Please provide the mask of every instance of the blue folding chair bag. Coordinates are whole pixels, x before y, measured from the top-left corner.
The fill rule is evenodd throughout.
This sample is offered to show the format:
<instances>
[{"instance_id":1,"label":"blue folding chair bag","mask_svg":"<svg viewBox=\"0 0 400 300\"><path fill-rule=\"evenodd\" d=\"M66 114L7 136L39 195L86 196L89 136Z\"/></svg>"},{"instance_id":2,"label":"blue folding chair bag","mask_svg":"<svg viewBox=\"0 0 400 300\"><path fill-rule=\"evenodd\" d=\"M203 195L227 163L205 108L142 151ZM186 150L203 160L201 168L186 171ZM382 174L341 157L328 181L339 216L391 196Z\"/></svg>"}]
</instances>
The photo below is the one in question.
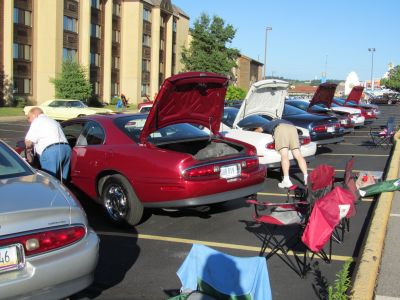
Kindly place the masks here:
<instances>
[{"instance_id":1,"label":"blue folding chair bag","mask_svg":"<svg viewBox=\"0 0 400 300\"><path fill-rule=\"evenodd\" d=\"M177 272L182 284L182 291L186 291L190 290L194 291L199 290L206 293L211 289L222 294L217 298L232 299L242 299L265 300L272 299L266 261L264 257L238 257L229 255L215 250L204 245L194 244L188 255ZM210 296L217 296L212 294Z\"/></svg>"}]
</instances>

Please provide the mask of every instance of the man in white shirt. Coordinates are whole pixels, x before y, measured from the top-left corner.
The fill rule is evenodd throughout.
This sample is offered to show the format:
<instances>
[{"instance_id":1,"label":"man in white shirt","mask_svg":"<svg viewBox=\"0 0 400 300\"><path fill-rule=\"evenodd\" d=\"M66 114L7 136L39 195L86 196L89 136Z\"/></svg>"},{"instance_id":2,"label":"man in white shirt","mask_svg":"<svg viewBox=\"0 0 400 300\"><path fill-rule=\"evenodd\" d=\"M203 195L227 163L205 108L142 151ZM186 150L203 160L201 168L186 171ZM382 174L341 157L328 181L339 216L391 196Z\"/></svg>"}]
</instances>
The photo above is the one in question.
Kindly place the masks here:
<instances>
[{"instance_id":1,"label":"man in white shirt","mask_svg":"<svg viewBox=\"0 0 400 300\"><path fill-rule=\"evenodd\" d=\"M33 107L28 113L28 120L31 124L25 139L25 145L28 150L34 148L36 153L39 157L39 160L41 165L41 169L56 177L67 180L69 174L71 149L59 123L56 121L43 114L43 111L38 107Z\"/></svg>"}]
</instances>

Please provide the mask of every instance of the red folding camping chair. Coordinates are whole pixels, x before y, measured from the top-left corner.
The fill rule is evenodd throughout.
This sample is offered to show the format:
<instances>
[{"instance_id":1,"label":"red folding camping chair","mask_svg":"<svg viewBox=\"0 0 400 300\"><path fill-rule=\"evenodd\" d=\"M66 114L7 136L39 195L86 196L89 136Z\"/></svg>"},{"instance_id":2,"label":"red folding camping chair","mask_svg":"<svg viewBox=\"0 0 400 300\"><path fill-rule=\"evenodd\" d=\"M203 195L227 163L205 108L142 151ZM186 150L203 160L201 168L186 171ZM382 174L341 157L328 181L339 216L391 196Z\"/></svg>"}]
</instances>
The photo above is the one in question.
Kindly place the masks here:
<instances>
[{"instance_id":1,"label":"red folding camping chair","mask_svg":"<svg viewBox=\"0 0 400 300\"><path fill-rule=\"evenodd\" d=\"M311 268L311 260L317 255L326 262L330 264L332 252L332 238L335 228L339 224L341 219L352 214L354 210L354 197L350 192L341 187L336 187L319 199L312 205L305 201L290 203L277 203L259 202L256 200L247 200L247 203L254 205L255 209L253 216L254 221L261 226L262 231L255 232L258 237L262 240L262 245L260 251L260 255L264 255L269 247L269 251L266 256L267 260L276 254L280 259L301 277L304 277ZM278 229L287 230L282 238L277 237ZM329 240L329 249L327 253L324 248ZM309 262L307 252L312 252ZM292 251L293 256L289 255Z\"/></svg>"}]
</instances>

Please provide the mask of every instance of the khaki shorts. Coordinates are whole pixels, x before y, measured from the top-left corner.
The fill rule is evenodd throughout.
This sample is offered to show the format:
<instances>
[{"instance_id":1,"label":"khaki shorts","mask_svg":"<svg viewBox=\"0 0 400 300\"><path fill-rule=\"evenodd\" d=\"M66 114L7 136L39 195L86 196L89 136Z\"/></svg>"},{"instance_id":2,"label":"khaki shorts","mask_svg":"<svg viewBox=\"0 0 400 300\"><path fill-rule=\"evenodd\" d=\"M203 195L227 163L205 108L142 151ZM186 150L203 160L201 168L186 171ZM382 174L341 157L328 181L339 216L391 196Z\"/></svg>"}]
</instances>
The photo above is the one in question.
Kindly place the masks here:
<instances>
[{"instance_id":1,"label":"khaki shorts","mask_svg":"<svg viewBox=\"0 0 400 300\"><path fill-rule=\"evenodd\" d=\"M297 129L295 126L288 124L280 124L275 128L274 132L275 148L278 151L284 148L288 148L291 150L295 149L299 149L300 147L299 139Z\"/></svg>"}]
</instances>

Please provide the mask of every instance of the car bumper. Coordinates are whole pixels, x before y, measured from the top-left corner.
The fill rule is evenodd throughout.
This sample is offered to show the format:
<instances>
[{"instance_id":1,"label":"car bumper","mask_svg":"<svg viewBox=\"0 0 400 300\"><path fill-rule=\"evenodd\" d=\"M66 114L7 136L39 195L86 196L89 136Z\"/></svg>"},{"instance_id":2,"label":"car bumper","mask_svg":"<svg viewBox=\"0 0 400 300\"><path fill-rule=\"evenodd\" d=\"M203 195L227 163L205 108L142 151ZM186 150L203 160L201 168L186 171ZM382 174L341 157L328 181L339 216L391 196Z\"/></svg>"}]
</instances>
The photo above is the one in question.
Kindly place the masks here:
<instances>
[{"instance_id":1,"label":"car bumper","mask_svg":"<svg viewBox=\"0 0 400 300\"><path fill-rule=\"evenodd\" d=\"M66 248L35 257L28 258L25 267L18 271L13 271L1 274L0 279L0 299L38 299L42 300L49 299L58 299L66 297L79 291L84 289L93 282L93 275L98 261L99 239L94 231L89 230L85 238L77 243Z\"/></svg>"},{"instance_id":2,"label":"car bumper","mask_svg":"<svg viewBox=\"0 0 400 300\"><path fill-rule=\"evenodd\" d=\"M158 202L146 202L142 204L146 207L155 208L175 208L196 206L207 205L236 199L248 196L257 193L265 188L265 180L264 182L254 185L239 189L236 189L216 194L198 197L183 199L174 201Z\"/></svg>"},{"instance_id":3,"label":"car bumper","mask_svg":"<svg viewBox=\"0 0 400 300\"><path fill-rule=\"evenodd\" d=\"M270 163L266 165L268 169L276 169L281 167L281 163L280 161L278 162ZM313 156L304 157L304 159L307 161L305 162L309 162L315 159L315 155L311 155ZM293 166L297 164L296 160L292 159L291 161L290 159L290 165Z\"/></svg>"},{"instance_id":4,"label":"car bumper","mask_svg":"<svg viewBox=\"0 0 400 300\"><path fill-rule=\"evenodd\" d=\"M344 128L344 133L347 134L345 133L350 133L354 132L354 127L349 127L351 128Z\"/></svg>"}]
</instances>

